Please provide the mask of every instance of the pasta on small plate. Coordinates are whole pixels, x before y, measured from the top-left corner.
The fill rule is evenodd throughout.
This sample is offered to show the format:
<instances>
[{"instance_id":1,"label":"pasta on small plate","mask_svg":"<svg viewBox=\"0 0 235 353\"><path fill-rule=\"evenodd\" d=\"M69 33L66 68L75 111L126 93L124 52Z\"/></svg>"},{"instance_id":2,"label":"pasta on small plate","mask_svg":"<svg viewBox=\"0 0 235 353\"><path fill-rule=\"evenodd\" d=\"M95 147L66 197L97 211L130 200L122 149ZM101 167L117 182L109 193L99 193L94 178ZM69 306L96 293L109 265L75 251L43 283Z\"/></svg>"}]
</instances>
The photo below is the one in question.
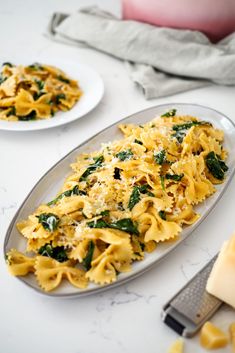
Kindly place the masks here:
<instances>
[{"instance_id":1,"label":"pasta on small plate","mask_svg":"<svg viewBox=\"0 0 235 353\"><path fill-rule=\"evenodd\" d=\"M64 296L83 295L96 292L127 281L144 272L165 256L194 230L203 221L219 199L232 178L235 168L235 158L232 152L235 147L235 128L232 122L222 114L202 106L178 103L159 106L137 113L106 129L74 150L53 167L39 182L26 199L14 218L8 230L5 243L6 260L10 273L17 277L30 286L53 296Z\"/></svg>"},{"instance_id":2,"label":"pasta on small plate","mask_svg":"<svg viewBox=\"0 0 235 353\"><path fill-rule=\"evenodd\" d=\"M92 69L83 64L72 62L62 62L58 60L52 60L44 58L36 61L32 59L17 59L3 62L0 71L0 130L26 131L42 129L53 127L65 124L82 117L94 108L98 104L102 97L103 93L103 82L99 75Z\"/></svg>"}]
</instances>

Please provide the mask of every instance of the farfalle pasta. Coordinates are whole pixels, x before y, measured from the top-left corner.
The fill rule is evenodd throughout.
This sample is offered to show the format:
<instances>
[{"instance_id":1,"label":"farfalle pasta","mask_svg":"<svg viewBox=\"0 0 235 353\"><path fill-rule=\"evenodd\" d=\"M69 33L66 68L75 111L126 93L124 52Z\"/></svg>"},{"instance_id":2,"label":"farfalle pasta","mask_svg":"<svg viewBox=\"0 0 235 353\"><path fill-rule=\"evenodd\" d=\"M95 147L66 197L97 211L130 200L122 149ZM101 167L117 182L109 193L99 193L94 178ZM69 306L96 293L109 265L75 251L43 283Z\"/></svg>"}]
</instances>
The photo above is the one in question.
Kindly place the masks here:
<instances>
[{"instance_id":1,"label":"farfalle pasta","mask_svg":"<svg viewBox=\"0 0 235 353\"><path fill-rule=\"evenodd\" d=\"M157 251L160 243L171 241L177 241L183 228L196 222L200 217L194 207L202 202L216 191L215 184L222 183L228 168L225 162L227 153L223 146L223 132L213 127L210 122L200 120L195 117L177 115L174 109L143 125L121 124L120 128L124 135L123 139L102 145L100 150L92 153L79 155L71 166L73 173L68 176L56 197L45 204L41 205L25 220L20 221L17 226L19 231L25 238L27 256L11 249L7 256L7 260L10 271L13 275L20 276L33 272L41 288L46 291L56 289L65 278L74 287L84 288L91 282L102 286L116 281L119 273L131 271L134 261L144 261L147 252Z\"/></svg>"},{"instance_id":2,"label":"farfalle pasta","mask_svg":"<svg viewBox=\"0 0 235 353\"><path fill-rule=\"evenodd\" d=\"M26 121L38 119L47 119L54 116L57 111L66 111L71 109L81 97L82 91L77 81L72 79L59 69L52 66L36 63L26 66L16 66L10 63L4 63L0 75L0 119L8 121Z\"/></svg>"}]
</instances>

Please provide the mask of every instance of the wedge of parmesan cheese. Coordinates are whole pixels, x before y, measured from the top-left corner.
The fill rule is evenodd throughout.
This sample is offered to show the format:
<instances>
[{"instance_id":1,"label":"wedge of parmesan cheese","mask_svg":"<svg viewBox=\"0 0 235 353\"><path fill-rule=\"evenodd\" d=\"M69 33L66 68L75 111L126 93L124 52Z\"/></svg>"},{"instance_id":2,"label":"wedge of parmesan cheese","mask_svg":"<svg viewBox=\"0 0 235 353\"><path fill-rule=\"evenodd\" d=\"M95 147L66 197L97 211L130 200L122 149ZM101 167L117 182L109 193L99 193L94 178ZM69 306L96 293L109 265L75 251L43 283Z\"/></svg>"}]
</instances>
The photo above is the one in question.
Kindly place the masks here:
<instances>
[{"instance_id":1,"label":"wedge of parmesan cheese","mask_svg":"<svg viewBox=\"0 0 235 353\"><path fill-rule=\"evenodd\" d=\"M230 240L226 241L223 245L216 261L213 267L207 282L206 291L228 304L234 308L235 308L235 235L233 235Z\"/></svg>"}]
</instances>

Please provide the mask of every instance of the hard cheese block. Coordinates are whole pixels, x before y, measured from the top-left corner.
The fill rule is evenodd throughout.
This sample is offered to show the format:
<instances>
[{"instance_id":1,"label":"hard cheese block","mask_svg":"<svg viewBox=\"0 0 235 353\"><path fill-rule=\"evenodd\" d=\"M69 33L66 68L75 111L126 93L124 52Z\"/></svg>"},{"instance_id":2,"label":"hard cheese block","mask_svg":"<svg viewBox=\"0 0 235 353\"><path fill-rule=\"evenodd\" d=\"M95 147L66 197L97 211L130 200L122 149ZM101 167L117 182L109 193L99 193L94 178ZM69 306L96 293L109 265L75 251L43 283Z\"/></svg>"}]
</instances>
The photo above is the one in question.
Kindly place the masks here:
<instances>
[{"instance_id":1,"label":"hard cheese block","mask_svg":"<svg viewBox=\"0 0 235 353\"><path fill-rule=\"evenodd\" d=\"M223 245L216 261L213 267L210 275L207 282L206 290L211 294L215 296L221 300L235 308L235 235L233 235L230 240L226 241Z\"/></svg>"}]
</instances>

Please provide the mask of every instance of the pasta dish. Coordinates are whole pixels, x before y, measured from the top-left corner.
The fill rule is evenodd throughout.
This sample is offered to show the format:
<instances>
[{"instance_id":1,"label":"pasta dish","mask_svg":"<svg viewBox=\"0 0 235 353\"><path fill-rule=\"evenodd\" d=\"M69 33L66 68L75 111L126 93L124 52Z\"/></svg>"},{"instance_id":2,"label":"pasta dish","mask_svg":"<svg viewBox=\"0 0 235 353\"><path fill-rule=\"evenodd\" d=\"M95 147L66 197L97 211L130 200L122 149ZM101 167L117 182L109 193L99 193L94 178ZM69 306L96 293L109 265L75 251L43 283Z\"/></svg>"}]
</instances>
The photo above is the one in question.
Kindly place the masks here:
<instances>
[{"instance_id":1,"label":"pasta dish","mask_svg":"<svg viewBox=\"0 0 235 353\"><path fill-rule=\"evenodd\" d=\"M82 94L81 89L76 81L67 76L64 72L57 68L52 66L36 63L26 66L16 66L8 62L3 64L0 76L0 119L8 121L28 121L42 119L46 119L54 116L56 112L70 110L80 98Z\"/></svg>"},{"instance_id":2,"label":"pasta dish","mask_svg":"<svg viewBox=\"0 0 235 353\"><path fill-rule=\"evenodd\" d=\"M214 128L211 123L192 116L181 116L173 109L143 125L121 124L119 128L125 136L120 140L101 145L100 151L79 155L71 167L73 172L68 176L57 196L46 204L40 205L27 219L19 222L17 228L27 242L26 255L13 248L7 253L7 262L10 272L16 276L24 276L31 272L35 274L38 283L43 290L50 291L58 287L63 279L67 279L74 287L85 288L91 282L102 285L114 282L120 273L130 271L134 261L143 261L146 252L157 251L161 242L177 241L183 228L196 222L200 216L195 209L195 205L201 203L216 191L215 185L223 182L228 167L225 163L227 153L223 146L224 132Z\"/></svg>"}]
</instances>

